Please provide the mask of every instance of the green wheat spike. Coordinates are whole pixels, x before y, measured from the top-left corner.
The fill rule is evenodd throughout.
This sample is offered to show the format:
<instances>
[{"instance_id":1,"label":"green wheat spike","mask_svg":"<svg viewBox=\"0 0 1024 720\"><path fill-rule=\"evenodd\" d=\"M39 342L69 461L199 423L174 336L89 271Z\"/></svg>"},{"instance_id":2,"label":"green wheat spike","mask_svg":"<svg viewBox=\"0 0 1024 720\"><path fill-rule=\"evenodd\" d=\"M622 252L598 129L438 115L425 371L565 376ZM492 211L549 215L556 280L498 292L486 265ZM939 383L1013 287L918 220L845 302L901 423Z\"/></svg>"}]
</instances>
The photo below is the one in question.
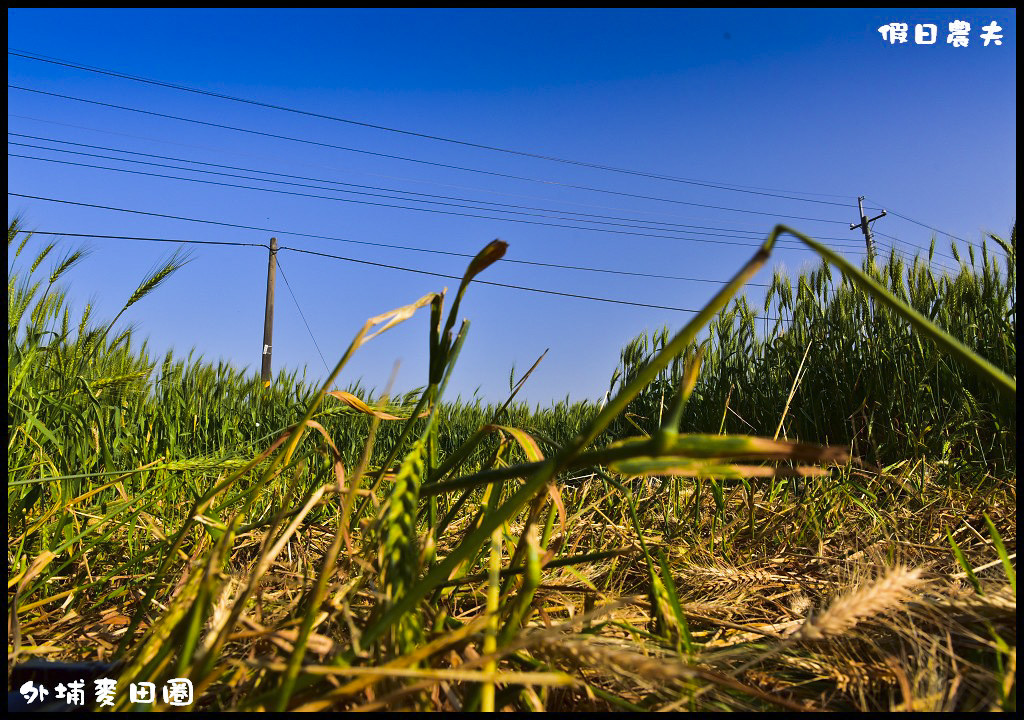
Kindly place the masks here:
<instances>
[{"instance_id":1,"label":"green wheat spike","mask_svg":"<svg viewBox=\"0 0 1024 720\"><path fill-rule=\"evenodd\" d=\"M426 454L426 444L422 438L415 443L403 461L392 488L390 496L381 510L376 530L379 545L378 560L380 571L380 582L384 592L386 606L390 607L395 600L404 596L406 592L415 582L419 572L420 547L415 528L420 486L425 476ZM422 631L420 620L414 613L408 613L396 624L393 636L394 646L400 655L409 652L420 642Z\"/></svg>"}]
</instances>

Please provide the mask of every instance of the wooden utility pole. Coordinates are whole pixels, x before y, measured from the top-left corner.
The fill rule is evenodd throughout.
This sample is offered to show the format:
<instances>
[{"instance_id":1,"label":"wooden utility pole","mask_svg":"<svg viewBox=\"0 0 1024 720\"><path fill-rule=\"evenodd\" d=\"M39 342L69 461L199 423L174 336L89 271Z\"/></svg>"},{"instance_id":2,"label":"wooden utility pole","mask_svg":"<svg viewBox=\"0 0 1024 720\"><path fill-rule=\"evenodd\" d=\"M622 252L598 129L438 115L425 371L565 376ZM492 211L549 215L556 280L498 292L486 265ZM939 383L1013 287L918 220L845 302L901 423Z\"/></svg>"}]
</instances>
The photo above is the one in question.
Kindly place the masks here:
<instances>
[{"instance_id":1,"label":"wooden utility pole","mask_svg":"<svg viewBox=\"0 0 1024 720\"><path fill-rule=\"evenodd\" d=\"M271 238L269 253L266 299L262 359L261 380L267 384L271 379L271 366L273 323L275 283L276 275L276 256L278 249L278 244L276 238Z\"/></svg>"},{"instance_id":2,"label":"wooden utility pole","mask_svg":"<svg viewBox=\"0 0 1024 720\"><path fill-rule=\"evenodd\" d=\"M879 215L873 218L869 219L865 215L863 206L864 196L858 196L858 203L860 218L860 222L856 224L850 224L850 230L860 228L864 235L866 244L867 252L870 257L874 257L875 253L874 243L869 224L870 223L886 215L884 208Z\"/></svg>"}]
</instances>

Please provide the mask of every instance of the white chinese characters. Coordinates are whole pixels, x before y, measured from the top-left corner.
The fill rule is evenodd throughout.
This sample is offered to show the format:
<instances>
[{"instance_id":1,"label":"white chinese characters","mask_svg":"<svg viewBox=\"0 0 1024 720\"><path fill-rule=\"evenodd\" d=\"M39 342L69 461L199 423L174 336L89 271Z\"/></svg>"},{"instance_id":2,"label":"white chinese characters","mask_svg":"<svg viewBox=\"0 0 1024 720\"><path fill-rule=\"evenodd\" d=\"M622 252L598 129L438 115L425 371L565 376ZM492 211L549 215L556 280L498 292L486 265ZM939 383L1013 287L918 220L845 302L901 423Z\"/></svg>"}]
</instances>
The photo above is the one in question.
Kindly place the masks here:
<instances>
[{"instance_id":1,"label":"white chinese characters","mask_svg":"<svg viewBox=\"0 0 1024 720\"><path fill-rule=\"evenodd\" d=\"M53 709L53 703L63 700L66 705L82 707L86 707L86 680L80 680L57 684L51 690L42 684L27 680L18 690L27 705L38 705L47 710ZM181 707L192 705L193 699L194 687L188 678L174 678L166 682L162 688L163 703L170 706ZM117 681L113 679L101 678L94 681L94 701L97 707L114 707L117 690ZM136 682L129 685L129 703L142 705L155 704L158 696L155 683L149 682ZM53 699L47 704L47 698L52 695Z\"/></svg>"},{"instance_id":2,"label":"white chinese characters","mask_svg":"<svg viewBox=\"0 0 1024 720\"><path fill-rule=\"evenodd\" d=\"M980 37L984 42L984 46L988 46L990 41L994 41L995 45L1002 45L1002 35L997 33L999 33L1003 30L994 20L988 25L982 27L983 32Z\"/></svg>"},{"instance_id":3,"label":"white chinese characters","mask_svg":"<svg viewBox=\"0 0 1024 720\"><path fill-rule=\"evenodd\" d=\"M926 44L930 45L936 43L938 35L938 27L934 24L917 24L915 27L915 44Z\"/></svg>"},{"instance_id":4,"label":"white chinese characters","mask_svg":"<svg viewBox=\"0 0 1024 720\"><path fill-rule=\"evenodd\" d=\"M19 688L20 693L25 700L28 705L38 702L42 703L49 692L42 684L36 685L30 679Z\"/></svg>"},{"instance_id":5,"label":"white chinese characters","mask_svg":"<svg viewBox=\"0 0 1024 720\"><path fill-rule=\"evenodd\" d=\"M163 689L163 698L165 703L174 706L186 706L191 704L193 700L193 686L190 680L186 678L177 678L167 682Z\"/></svg>"},{"instance_id":6,"label":"white chinese characters","mask_svg":"<svg viewBox=\"0 0 1024 720\"><path fill-rule=\"evenodd\" d=\"M877 29L882 35L884 39L888 40L890 44L903 43L907 43L908 25L905 23L890 23Z\"/></svg>"},{"instance_id":7,"label":"white chinese characters","mask_svg":"<svg viewBox=\"0 0 1024 720\"><path fill-rule=\"evenodd\" d=\"M129 689L129 699L132 704L151 704L156 702L156 687L154 683L148 682L140 682L138 683L131 683Z\"/></svg>"},{"instance_id":8,"label":"white chinese characters","mask_svg":"<svg viewBox=\"0 0 1024 720\"><path fill-rule=\"evenodd\" d=\"M961 20L955 20L948 23L948 33L946 37L946 44L955 48L967 48L970 43L971 23ZM908 42L909 34L909 23L891 22L877 28L884 41L891 45L904 44ZM939 36L938 25L929 23L920 23L914 25L914 44L921 45L936 45ZM980 36L984 47L988 47L991 43L995 45L1002 45L1002 27L993 20L990 24L983 26Z\"/></svg>"},{"instance_id":9,"label":"white chinese characters","mask_svg":"<svg viewBox=\"0 0 1024 720\"><path fill-rule=\"evenodd\" d=\"M969 43L970 24L965 21L961 21L957 20L949 23L949 33L947 36L947 43L953 45L953 47L967 47Z\"/></svg>"},{"instance_id":10,"label":"white chinese characters","mask_svg":"<svg viewBox=\"0 0 1024 720\"><path fill-rule=\"evenodd\" d=\"M116 680L102 678L94 681L95 685L95 694L97 704L102 707L113 707L116 690Z\"/></svg>"},{"instance_id":11,"label":"white chinese characters","mask_svg":"<svg viewBox=\"0 0 1024 720\"><path fill-rule=\"evenodd\" d=\"M55 697L58 699L64 699L70 705L85 706L85 680L79 680L70 682L66 685L60 682L55 688Z\"/></svg>"}]
</instances>

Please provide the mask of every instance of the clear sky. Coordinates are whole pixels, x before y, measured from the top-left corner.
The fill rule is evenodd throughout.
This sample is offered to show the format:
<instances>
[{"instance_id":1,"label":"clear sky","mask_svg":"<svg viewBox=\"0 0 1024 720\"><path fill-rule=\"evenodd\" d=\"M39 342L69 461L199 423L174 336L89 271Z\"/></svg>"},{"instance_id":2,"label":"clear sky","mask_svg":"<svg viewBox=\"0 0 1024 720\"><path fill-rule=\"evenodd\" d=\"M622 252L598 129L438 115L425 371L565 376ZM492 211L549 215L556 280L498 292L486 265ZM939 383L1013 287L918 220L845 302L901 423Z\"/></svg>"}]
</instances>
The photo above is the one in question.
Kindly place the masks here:
<instances>
[{"instance_id":1,"label":"clear sky","mask_svg":"<svg viewBox=\"0 0 1024 720\"><path fill-rule=\"evenodd\" d=\"M1005 235L1016 218L1016 27L1014 10L643 10L362 10L8 10L10 50L363 123L541 156L532 157L283 111L8 55L9 85L253 131L245 132L8 88L8 192L269 229L248 230L8 196L8 216L22 211L29 227L44 231L264 243L274 234L282 245L441 274L462 275L467 258L379 245L471 254L496 237L509 242L508 259L691 279L622 275L503 262L485 271L481 280L674 308L700 308L776 222L786 222L860 259L864 253L855 197L957 237L977 241L985 231ZM522 373L547 347L550 352L522 394L531 402L602 397L623 345L641 331L683 326L690 313L479 285L471 288L461 311L473 324L448 395L503 400L512 364ZM159 353L171 347L259 370L267 259L265 249L192 245L193 261L125 316ZM365 319L457 282L410 272L281 251L277 288L273 366L307 368L311 378L326 372L289 290L289 285L328 364L333 365ZM67 238L65 245L87 244L94 252L69 279L77 309L92 299L100 316L112 317L144 274L174 246L125 240ZM361 350L340 380L383 388L397 359L399 390L425 382L428 314L424 313ZM927 246L934 231L891 214L874 224L880 248ZM770 263L794 272L814 259L802 250L780 247ZM971 24L967 48L947 44L948 24L959 19ZM891 22L909 24L909 42L890 44L877 29ZM939 26L935 45L914 43L918 23ZM997 22L1003 43L983 46L983 27ZM100 169L85 164L207 181L196 182ZM764 289L752 286L747 293L756 306Z\"/></svg>"}]
</instances>

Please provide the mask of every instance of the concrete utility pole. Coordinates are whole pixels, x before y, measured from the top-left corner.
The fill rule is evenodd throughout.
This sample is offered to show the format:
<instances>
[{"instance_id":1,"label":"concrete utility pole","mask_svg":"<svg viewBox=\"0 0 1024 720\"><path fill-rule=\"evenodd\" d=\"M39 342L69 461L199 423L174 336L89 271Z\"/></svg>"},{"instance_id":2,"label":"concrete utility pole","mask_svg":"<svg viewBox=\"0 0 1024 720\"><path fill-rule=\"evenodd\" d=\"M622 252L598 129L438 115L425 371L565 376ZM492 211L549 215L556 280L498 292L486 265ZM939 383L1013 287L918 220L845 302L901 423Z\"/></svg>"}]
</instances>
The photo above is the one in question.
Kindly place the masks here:
<instances>
[{"instance_id":1,"label":"concrete utility pole","mask_svg":"<svg viewBox=\"0 0 1024 720\"><path fill-rule=\"evenodd\" d=\"M856 224L850 224L850 230L860 228L864 235L866 244L867 252L870 257L874 257L875 253L875 249L869 223L885 216L888 213L883 209L879 215L873 218L869 219L865 215L863 206L864 196L858 196L858 203L860 218L860 222Z\"/></svg>"},{"instance_id":2,"label":"concrete utility pole","mask_svg":"<svg viewBox=\"0 0 1024 720\"><path fill-rule=\"evenodd\" d=\"M265 384L271 380L271 364L275 284L276 274L276 256L278 249L278 244L276 238L271 238L269 253L266 299L262 360L261 379Z\"/></svg>"}]
</instances>

